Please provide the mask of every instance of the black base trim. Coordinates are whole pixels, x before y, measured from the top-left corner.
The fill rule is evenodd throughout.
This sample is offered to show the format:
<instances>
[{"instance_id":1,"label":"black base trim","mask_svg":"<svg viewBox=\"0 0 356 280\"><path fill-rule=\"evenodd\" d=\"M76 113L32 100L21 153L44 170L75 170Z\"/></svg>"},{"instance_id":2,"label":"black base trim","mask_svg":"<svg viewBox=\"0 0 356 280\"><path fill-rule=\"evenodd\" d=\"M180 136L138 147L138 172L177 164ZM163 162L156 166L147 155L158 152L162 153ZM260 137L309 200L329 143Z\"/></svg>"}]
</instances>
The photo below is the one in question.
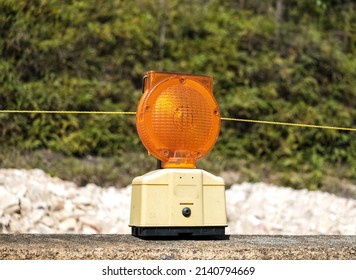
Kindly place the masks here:
<instances>
[{"instance_id":1,"label":"black base trim","mask_svg":"<svg viewBox=\"0 0 356 280\"><path fill-rule=\"evenodd\" d=\"M220 239L218 240L225 239L229 239L229 235L225 235L225 226L217 226L195 227L138 227L132 226L132 235L138 237L145 239Z\"/></svg>"}]
</instances>

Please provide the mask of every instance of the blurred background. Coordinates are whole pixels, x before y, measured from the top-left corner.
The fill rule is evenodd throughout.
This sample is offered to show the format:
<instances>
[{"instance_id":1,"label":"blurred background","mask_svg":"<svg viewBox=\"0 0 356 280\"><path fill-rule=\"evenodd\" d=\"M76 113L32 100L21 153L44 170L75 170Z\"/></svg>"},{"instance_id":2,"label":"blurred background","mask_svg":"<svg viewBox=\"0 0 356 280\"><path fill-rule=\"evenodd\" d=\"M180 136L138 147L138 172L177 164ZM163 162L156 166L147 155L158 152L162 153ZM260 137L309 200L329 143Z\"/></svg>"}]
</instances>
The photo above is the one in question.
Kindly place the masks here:
<instances>
[{"instance_id":1,"label":"blurred background","mask_svg":"<svg viewBox=\"0 0 356 280\"><path fill-rule=\"evenodd\" d=\"M141 94L142 78L145 72L151 70L210 75L214 77L214 93L223 117L229 117L356 128L356 3L351 0L192 0L153 0L111 1L83 0L74 1L52 0L0 0L0 109L39 110L135 111ZM40 169L53 176L73 182L79 187L94 184L107 189L112 186L116 189L129 185L133 178L155 168L157 160L148 156L136 132L134 116L101 115L25 114L0 114L0 169ZM223 177L229 187L233 184L247 182L254 183L261 182L298 189L325 191L353 201L356 197L356 132L223 121L217 144L209 155L199 163L199 167ZM6 172L2 184L11 176Z\"/></svg>"}]
</instances>

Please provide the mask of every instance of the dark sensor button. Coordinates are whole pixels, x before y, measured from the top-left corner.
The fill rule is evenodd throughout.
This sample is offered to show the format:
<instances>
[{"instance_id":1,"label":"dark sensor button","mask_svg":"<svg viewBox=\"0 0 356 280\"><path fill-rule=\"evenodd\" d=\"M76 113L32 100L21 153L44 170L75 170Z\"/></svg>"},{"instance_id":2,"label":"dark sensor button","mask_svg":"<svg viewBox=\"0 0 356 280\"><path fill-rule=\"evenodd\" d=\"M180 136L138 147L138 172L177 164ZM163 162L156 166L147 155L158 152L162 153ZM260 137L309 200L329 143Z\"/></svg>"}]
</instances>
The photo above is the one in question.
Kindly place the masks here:
<instances>
[{"instance_id":1,"label":"dark sensor button","mask_svg":"<svg viewBox=\"0 0 356 280\"><path fill-rule=\"evenodd\" d=\"M182 212L183 216L188 217L191 215L191 209L187 207L183 208Z\"/></svg>"}]
</instances>

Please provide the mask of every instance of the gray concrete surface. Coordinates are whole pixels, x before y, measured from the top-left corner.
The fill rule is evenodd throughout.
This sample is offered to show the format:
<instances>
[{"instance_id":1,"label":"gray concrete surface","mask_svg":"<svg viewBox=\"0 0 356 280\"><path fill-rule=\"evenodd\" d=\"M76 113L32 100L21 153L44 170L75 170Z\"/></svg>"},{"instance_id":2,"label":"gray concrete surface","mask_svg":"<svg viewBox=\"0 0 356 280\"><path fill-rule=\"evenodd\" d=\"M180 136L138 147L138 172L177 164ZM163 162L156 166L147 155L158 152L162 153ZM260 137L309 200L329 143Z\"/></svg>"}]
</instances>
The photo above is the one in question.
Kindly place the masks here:
<instances>
[{"instance_id":1,"label":"gray concrete surface","mask_svg":"<svg viewBox=\"0 0 356 280\"><path fill-rule=\"evenodd\" d=\"M74 235L70 234L54 235L6 234L1 234L0 239L0 259L97 259L119 259L124 260L129 259L158 260L177 259L175 260L201 259L205 260L212 259L302 259L356 259L356 236L286 236L252 235L230 236L230 240L144 240L128 235Z\"/></svg>"}]
</instances>

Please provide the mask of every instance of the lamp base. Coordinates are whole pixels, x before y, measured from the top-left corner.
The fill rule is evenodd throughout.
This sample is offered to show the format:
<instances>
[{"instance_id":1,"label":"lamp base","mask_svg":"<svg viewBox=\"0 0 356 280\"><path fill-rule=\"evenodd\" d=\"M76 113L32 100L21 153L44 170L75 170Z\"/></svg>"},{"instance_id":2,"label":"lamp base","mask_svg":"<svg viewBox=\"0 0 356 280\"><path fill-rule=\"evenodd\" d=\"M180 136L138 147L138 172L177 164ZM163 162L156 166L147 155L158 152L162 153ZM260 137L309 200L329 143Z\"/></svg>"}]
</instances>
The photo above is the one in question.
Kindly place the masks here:
<instances>
[{"instance_id":1,"label":"lamp base","mask_svg":"<svg viewBox=\"0 0 356 280\"><path fill-rule=\"evenodd\" d=\"M175 238L180 239L184 238L189 239L227 239L230 237L227 235L225 235L225 227L223 226L185 227L140 227L132 226L132 235L138 237L143 238L147 238L151 239L152 237L159 238Z\"/></svg>"}]
</instances>

